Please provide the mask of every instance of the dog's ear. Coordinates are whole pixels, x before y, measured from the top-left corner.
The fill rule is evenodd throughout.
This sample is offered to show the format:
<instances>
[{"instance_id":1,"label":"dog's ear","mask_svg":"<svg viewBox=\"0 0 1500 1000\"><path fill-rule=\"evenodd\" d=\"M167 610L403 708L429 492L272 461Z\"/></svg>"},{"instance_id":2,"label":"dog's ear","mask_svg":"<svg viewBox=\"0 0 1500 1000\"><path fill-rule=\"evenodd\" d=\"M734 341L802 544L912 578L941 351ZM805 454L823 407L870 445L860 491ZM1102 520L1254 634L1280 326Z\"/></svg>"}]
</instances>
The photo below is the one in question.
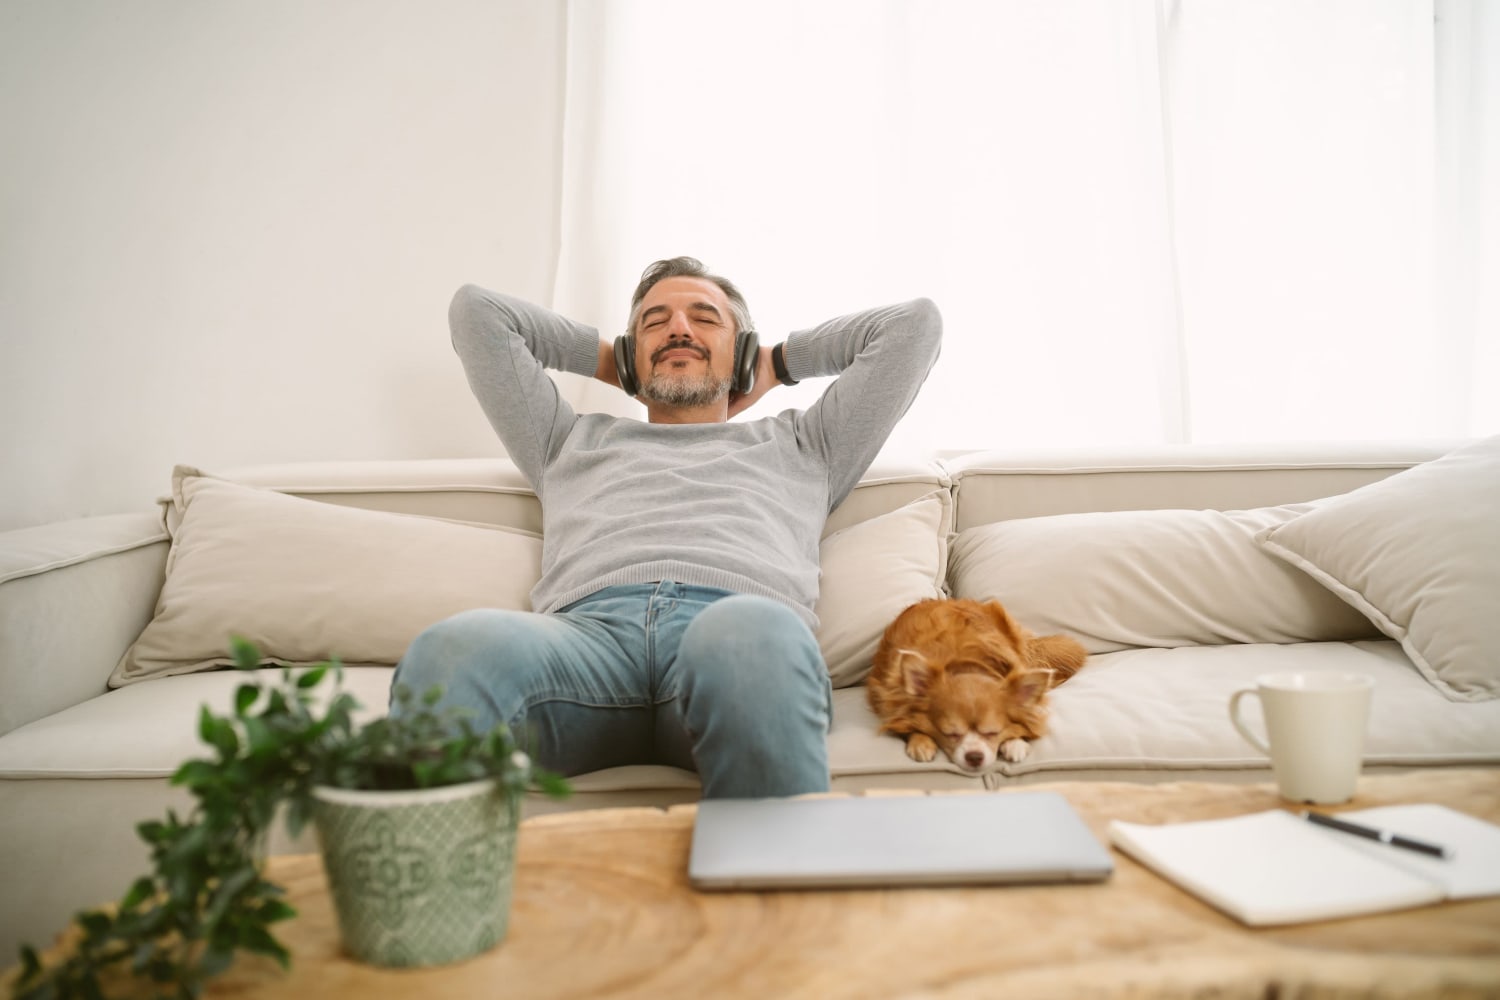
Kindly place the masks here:
<instances>
[{"instance_id":1,"label":"dog's ear","mask_svg":"<svg viewBox=\"0 0 1500 1000\"><path fill-rule=\"evenodd\" d=\"M1032 669L1013 672L1009 680L1012 697L1019 705L1032 705L1038 703L1053 684L1053 671L1049 669Z\"/></svg>"},{"instance_id":2,"label":"dog's ear","mask_svg":"<svg viewBox=\"0 0 1500 1000\"><path fill-rule=\"evenodd\" d=\"M1030 635L1017 624L1000 602L994 600L985 603L984 608L1000 633L1017 649L1022 648L1024 640Z\"/></svg>"},{"instance_id":3,"label":"dog's ear","mask_svg":"<svg viewBox=\"0 0 1500 1000\"><path fill-rule=\"evenodd\" d=\"M903 690L912 697L924 697L928 691L931 675L927 659L917 651L903 648L897 650L895 654Z\"/></svg>"},{"instance_id":4,"label":"dog's ear","mask_svg":"<svg viewBox=\"0 0 1500 1000\"><path fill-rule=\"evenodd\" d=\"M1026 653L1033 666L1049 670L1055 673L1054 684L1060 683L1080 670L1088 656L1087 650L1078 642L1064 635L1050 635L1030 638L1025 645Z\"/></svg>"}]
</instances>

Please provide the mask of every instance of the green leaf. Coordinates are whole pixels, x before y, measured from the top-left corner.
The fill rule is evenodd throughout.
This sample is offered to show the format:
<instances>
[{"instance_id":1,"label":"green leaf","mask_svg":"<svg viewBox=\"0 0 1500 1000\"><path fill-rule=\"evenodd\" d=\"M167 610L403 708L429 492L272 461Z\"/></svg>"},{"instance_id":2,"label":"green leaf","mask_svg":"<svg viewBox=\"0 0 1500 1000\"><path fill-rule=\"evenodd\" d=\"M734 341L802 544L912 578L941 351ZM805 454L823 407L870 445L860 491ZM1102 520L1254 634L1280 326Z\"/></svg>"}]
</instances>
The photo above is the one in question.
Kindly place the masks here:
<instances>
[{"instance_id":1,"label":"green leaf","mask_svg":"<svg viewBox=\"0 0 1500 1000\"><path fill-rule=\"evenodd\" d=\"M102 938L109 932L112 922L107 914L97 910L80 913L77 918L77 922L86 932L90 939Z\"/></svg>"},{"instance_id":2,"label":"green leaf","mask_svg":"<svg viewBox=\"0 0 1500 1000\"><path fill-rule=\"evenodd\" d=\"M440 765L434 762L416 761L411 764L411 773L417 787L422 788L432 787L436 782L440 773Z\"/></svg>"},{"instance_id":3,"label":"green leaf","mask_svg":"<svg viewBox=\"0 0 1500 1000\"><path fill-rule=\"evenodd\" d=\"M269 924L292 918L297 915L297 910L285 901L278 899L265 900L257 912L257 916L262 922Z\"/></svg>"},{"instance_id":4,"label":"green leaf","mask_svg":"<svg viewBox=\"0 0 1500 1000\"><path fill-rule=\"evenodd\" d=\"M147 900L154 894L155 886L152 878L143 876L136 880L119 904L121 910L131 910Z\"/></svg>"},{"instance_id":5,"label":"green leaf","mask_svg":"<svg viewBox=\"0 0 1500 1000\"><path fill-rule=\"evenodd\" d=\"M566 779L558 775L538 770L533 773L534 780L543 793L555 799L563 799L569 797L572 791L571 786Z\"/></svg>"},{"instance_id":6,"label":"green leaf","mask_svg":"<svg viewBox=\"0 0 1500 1000\"><path fill-rule=\"evenodd\" d=\"M261 756L276 752L278 745L278 740L264 721L257 717L248 717L242 720L248 745L248 752L253 756Z\"/></svg>"},{"instance_id":7,"label":"green leaf","mask_svg":"<svg viewBox=\"0 0 1500 1000\"><path fill-rule=\"evenodd\" d=\"M328 671L327 665L321 665L310 669L298 678L296 684L299 689L306 690L317 686L323 679Z\"/></svg>"},{"instance_id":8,"label":"green leaf","mask_svg":"<svg viewBox=\"0 0 1500 1000\"><path fill-rule=\"evenodd\" d=\"M203 923L210 929L217 925L240 893L257 878L257 871L252 867L246 867L231 873L218 884L203 915Z\"/></svg>"},{"instance_id":9,"label":"green leaf","mask_svg":"<svg viewBox=\"0 0 1500 1000\"><path fill-rule=\"evenodd\" d=\"M272 956L286 969L290 964L290 954L265 928L254 925L249 925L242 929L240 945L253 952Z\"/></svg>"},{"instance_id":10,"label":"green leaf","mask_svg":"<svg viewBox=\"0 0 1500 1000\"><path fill-rule=\"evenodd\" d=\"M260 652L256 646L241 636L235 635L230 638L231 652L237 668L243 670L253 670L259 668L261 659Z\"/></svg>"},{"instance_id":11,"label":"green leaf","mask_svg":"<svg viewBox=\"0 0 1500 1000\"><path fill-rule=\"evenodd\" d=\"M152 820L139 823L136 828L139 836L149 844L160 843L167 835L167 825L159 821ZM173 775L172 784L178 784L177 776Z\"/></svg>"},{"instance_id":12,"label":"green leaf","mask_svg":"<svg viewBox=\"0 0 1500 1000\"><path fill-rule=\"evenodd\" d=\"M186 761L169 780L172 785L185 785L192 788L216 785L220 779L220 771L217 765L210 761L199 759Z\"/></svg>"},{"instance_id":13,"label":"green leaf","mask_svg":"<svg viewBox=\"0 0 1500 1000\"><path fill-rule=\"evenodd\" d=\"M253 684L243 684L237 688L235 699L235 714L242 717L255 702L260 694L260 686Z\"/></svg>"},{"instance_id":14,"label":"green leaf","mask_svg":"<svg viewBox=\"0 0 1500 1000\"><path fill-rule=\"evenodd\" d=\"M214 715L207 705L203 705L200 712L199 731L200 739L218 750L224 758L236 756L239 746L237 736L229 722Z\"/></svg>"}]
</instances>

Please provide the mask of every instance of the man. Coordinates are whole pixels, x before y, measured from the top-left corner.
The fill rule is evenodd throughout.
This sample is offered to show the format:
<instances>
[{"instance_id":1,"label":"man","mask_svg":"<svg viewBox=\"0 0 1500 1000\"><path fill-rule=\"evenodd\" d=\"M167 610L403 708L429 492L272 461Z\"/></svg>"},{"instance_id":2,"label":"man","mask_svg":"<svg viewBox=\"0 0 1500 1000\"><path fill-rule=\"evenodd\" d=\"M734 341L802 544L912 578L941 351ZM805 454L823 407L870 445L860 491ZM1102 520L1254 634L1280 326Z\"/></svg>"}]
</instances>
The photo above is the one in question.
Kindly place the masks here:
<instances>
[{"instance_id":1,"label":"man","mask_svg":"<svg viewBox=\"0 0 1500 1000\"><path fill-rule=\"evenodd\" d=\"M542 576L532 592L533 613L486 609L465 612L429 628L412 643L393 678L419 692L441 683L447 700L475 711L480 728L502 721L524 736L540 764L567 775L634 763L666 763L699 772L705 797L769 797L827 790L831 687L814 634L820 535L827 515L854 486L918 391L940 350L941 322L936 307L926 299L846 316L789 336L774 349L757 346L744 300L733 284L681 256L649 266L633 296L627 345L602 341L596 330L522 301L468 285L457 292L449 313L453 341L480 404L513 460L538 492L544 514ZM649 421L574 412L544 371L551 367L637 388ZM779 384L838 374L814 406L752 421L728 422Z\"/></svg>"}]
</instances>

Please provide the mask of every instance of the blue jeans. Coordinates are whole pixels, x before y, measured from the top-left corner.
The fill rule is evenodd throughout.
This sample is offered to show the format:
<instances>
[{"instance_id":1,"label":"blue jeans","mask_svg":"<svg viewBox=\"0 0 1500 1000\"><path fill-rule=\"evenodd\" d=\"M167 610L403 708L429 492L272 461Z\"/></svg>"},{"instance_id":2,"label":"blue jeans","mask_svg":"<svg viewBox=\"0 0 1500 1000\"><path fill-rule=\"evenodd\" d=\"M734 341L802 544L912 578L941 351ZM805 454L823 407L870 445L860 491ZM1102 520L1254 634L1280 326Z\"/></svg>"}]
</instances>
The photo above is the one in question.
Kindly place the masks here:
<instances>
[{"instance_id":1,"label":"blue jeans","mask_svg":"<svg viewBox=\"0 0 1500 1000\"><path fill-rule=\"evenodd\" d=\"M607 588L551 614L485 609L462 612L427 629L415 639L397 668L392 684L406 684L419 695L437 683L443 687L444 703L468 708L481 732L500 722L508 724L541 766L568 776L627 764L665 764L698 771L706 798L776 797L829 790L826 738L831 718L831 685L814 634L792 609L772 599L664 581Z\"/></svg>"}]
</instances>

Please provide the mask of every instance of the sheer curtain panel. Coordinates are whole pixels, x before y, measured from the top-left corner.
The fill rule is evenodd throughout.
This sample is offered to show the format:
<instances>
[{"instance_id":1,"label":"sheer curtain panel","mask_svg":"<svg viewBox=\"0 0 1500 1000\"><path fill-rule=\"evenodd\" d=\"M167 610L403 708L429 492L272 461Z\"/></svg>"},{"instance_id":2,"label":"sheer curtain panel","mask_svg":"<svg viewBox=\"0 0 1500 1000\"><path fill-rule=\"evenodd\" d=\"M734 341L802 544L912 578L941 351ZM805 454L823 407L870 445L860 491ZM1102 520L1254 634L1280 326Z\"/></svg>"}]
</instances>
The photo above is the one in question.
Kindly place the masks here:
<instances>
[{"instance_id":1,"label":"sheer curtain panel","mask_svg":"<svg viewBox=\"0 0 1500 1000\"><path fill-rule=\"evenodd\" d=\"M1433 0L881 0L574 0L569 4L561 251L554 307L614 334L623 326L629 293L645 263L690 253L741 284L766 343L837 314L921 294L937 300L946 318L944 355L892 444L942 449L1215 441L1462 437L1500 431L1500 350L1496 350L1495 135L1495 5ZM581 408L626 411L634 404L581 382L568 388ZM771 396L766 406L807 405L824 387L816 381Z\"/></svg>"}]
</instances>

